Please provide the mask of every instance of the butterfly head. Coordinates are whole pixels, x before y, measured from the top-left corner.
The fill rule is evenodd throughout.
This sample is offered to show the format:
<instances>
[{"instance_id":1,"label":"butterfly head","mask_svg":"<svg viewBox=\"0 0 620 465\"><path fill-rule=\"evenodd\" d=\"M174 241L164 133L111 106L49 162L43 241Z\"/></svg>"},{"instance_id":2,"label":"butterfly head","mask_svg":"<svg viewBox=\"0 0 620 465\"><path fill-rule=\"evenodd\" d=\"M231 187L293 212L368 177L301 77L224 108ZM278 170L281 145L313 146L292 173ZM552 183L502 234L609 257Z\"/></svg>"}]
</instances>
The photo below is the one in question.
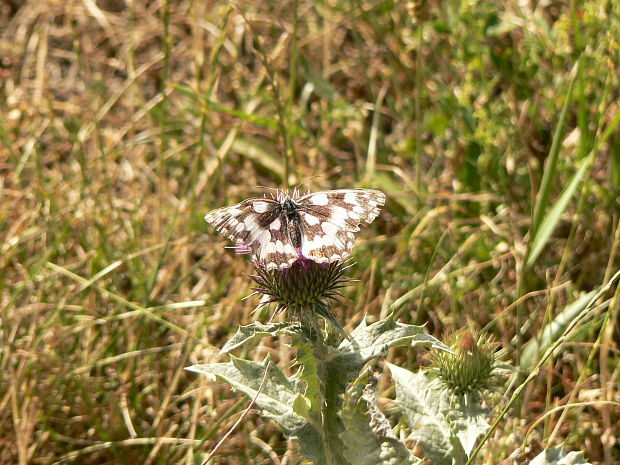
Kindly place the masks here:
<instances>
[{"instance_id":1,"label":"butterfly head","mask_svg":"<svg viewBox=\"0 0 620 465\"><path fill-rule=\"evenodd\" d=\"M276 195L275 199L279 201L280 203L284 203L287 199L289 199L293 201L297 199L301 196L300 192L298 188L294 188L291 192L287 189L278 189Z\"/></svg>"}]
</instances>

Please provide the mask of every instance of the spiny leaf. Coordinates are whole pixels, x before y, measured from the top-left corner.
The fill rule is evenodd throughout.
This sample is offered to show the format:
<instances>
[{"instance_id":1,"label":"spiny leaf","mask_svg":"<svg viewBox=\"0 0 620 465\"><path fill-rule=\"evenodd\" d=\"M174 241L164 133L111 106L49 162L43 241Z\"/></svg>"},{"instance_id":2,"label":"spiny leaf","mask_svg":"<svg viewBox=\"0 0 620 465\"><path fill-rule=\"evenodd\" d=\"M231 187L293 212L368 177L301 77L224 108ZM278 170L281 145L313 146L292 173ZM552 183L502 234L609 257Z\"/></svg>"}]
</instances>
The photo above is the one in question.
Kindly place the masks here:
<instances>
[{"instance_id":1,"label":"spiny leaf","mask_svg":"<svg viewBox=\"0 0 620 465\"><path fill-rule=\"evenodd\" d=\"M299 378L306 383L305 397L309 401L309 418L317 424L321 424L322 428L319 432L330 456L332 462L343 465L349 464L343 455L344 445L340 438L340 433L345 429L342 420L338 414L342 407L342 397L347 381L342 382L326 363L324 354L318 353L318 348L298 337L293 339L293 347L297 348L297 357L303 366ZM325 345L322 349L328 349Z\"/></svg>"},{"instance_id":2,"label":"spiny leaf","mask_svg":"<svg viewBox=\"0 0 620 465\"><path fill-rule=\"evenodd\" d=\"M488 409L481 407L476 395L464 396L451 395L445 390L439 390L428 378L424 372L415 374L407 370L394 365L387 364L396 383L396 400L412 431L410 439L415 440L423 447L425 457L440 465L464 464L472 451L476 442L490 427L484 418L489 414Z\"/></svg>"},{"instance_id":3,"label":"spiny leaf","mask_svg":"<svg viewBox=\"0 0 620 465\"><path fill-rule=\"evenodd\" d=\"M329 363L332 368L338 370L343 379L349 380L358 376L364 364L373 359L386 354L389 348L399 346L411 346L424 345L443 350L450 351L447 346L432 336L425 333L422 326L409 325L396 322L389 315L387 318L368 326L364 319L360 324L350 335L350 340L344 340L337 350L328 355Z\"/></svg>"},{"instance_id":4,"label":"spiny leaf","mask_svg":"<svg viewBox=\"0 0 620 465\"><path fill-rule=\"evenodd\" d=\"M239 327L236 334L228 341L220 351L220 355L225 354L251 340L257 337L261 337L270 336L275 337L281 334L293 335L296 332L292 329L295 325L289 322L277 322L266 324L255 322L248 325Z\"/></svg>"},{"instance_id":5,"label":"spiny leaf","mask_svg":"<svg viewBox=\"0 0 620 465\"><path fill-rule=\"evenodd\" d=\"M261 410L265 416L274 420L282 427L287 438L299 441L302 454L316 464L321 465L326 463L321 442L321 436L312 422L295 411L295 407L303 403L305 385L295 377L287 378L282 371L271 361L269 356L261 363L241 359L231 356L231 362L200 365L195 365L186 369L207 376L216 376L225 380L234 388L239 390L252 399L256 397L255 403ZM257 396L263 377L264 381L262 388Z\"/></svg>"},{"instance_id":6,"label":"spiny leaf","mask_svg":"<svg viewBox=\"0 0 620 465\"><path fill-rule=\"evenodd\" d=\"M371 420L369 410L371 400L364 393L364 386L367 377L364 376L349 388L341 415L344 423L348 426L341 436L346 448L344 454L346 459L351 463L357 465L412 465L419 462L398 438L392 434L377 434L370 425Z\"/></svg>"},{"instance_id":7,"label":"spiny leaf","mask_svg":"<svg viewBox=\"0 0 620 465\"><path fill-rule=\"evenodd\" d=\"M298 378L306 383L306 387L305 396L308 400L311 406L311 410L320 412L324 397L324 384L319 373L319 359L313 354L312 345L307 342L302 342L300 338L293 341L293 345L297 350L297 360L303 367Z\"/></svg>"},{"instance_id":8,"label":"spiny leaf","mask_svg":"<svg viewBox=\"0 0 620 465\"><path fill-rule=\"evenodd\" d=\"M425 458L430 458L436 465L453 465L451 456L455 454L454 446L459 446L451 441L451 435L450 427L443 413L450 409L446 392L432 389L429 381L424 373L413 373L400 367L388 363L387 365L396 383L396 401L399 408L404 415L412 431L409 439L416 440L423 449ZM464 450L458 451L463 454Z\"/></svg>"},{"instance_id":9,"label":"spiny leaf","mask_svg":"<svg viewBox=\"0 0 620 465\"><path fill-rule=\"evenodd\" d=\"M325 422L328 437L335 435L339 436L345 429L341 418L334 413L342 410L342 398L348 382L357 377L366 363L374 358L385 355L390 347L401 346L415 346L419 344L432 346L449 350L446 346L433 337L425 333L422 327L397 323L390 317L368 326L364 320L351 334L349 339L343 340L338 348L329 350L321 363L325 367L320 371L325 388L326 415ZM343 455L341 463L345 460Z\"/></svg>"},{"instance_id":10,"label":"spiny leaf","mask_svg":"<svg viewBox=\"0 0 620 465\"><path fill-rule=\"evenodd\" d=\"M485 418L490 414L489 409L482 407L476 395L471 398L459 396L453 399L451 411L448 412L447 418L453 434L457 437L467 457L471 453L478 438L487 432L490 427Z\"/></svg>"},{"instance_id":11,"label":"spiny leaf","mask_svg":"<svg viewBox=\"0 0 620 465\"><path fill-rule=\"evenodd\" d=\"M530 465L591 465L584 458L582 452L566 452L562 444L558 446L550 449L545 449L530 462Z\"/></svg>"}]
</instances>

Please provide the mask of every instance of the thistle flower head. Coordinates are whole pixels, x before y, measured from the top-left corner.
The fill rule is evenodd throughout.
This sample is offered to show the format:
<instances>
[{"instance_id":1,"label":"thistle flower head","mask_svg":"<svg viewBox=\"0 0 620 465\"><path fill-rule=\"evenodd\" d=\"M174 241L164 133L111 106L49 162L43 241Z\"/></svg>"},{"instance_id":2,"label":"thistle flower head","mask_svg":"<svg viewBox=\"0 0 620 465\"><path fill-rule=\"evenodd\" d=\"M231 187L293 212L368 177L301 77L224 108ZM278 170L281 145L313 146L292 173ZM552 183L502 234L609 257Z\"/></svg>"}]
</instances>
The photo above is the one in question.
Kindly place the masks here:
<instances>
[{"instance_id":1,"label":"thistle flower head","mask_svg":"<svg viewBox=\"0 0 620 465\"><path fill-rule=\"evenodd\" d=\"M469 329L454 334L448 339L447 344L454 352L454 354L438 350L431 355L431 365L428 370L429 377L437 382L441 388L460 394L479 393L485 390L492 389L496 384L500 360L503 356L503 351L497 351L496 346L491 337L473 334Z\"/></svg>"},{"instance_id":2,"label":"thistle flower head","mask_svg":"<svg viewBox=\"0 0 620 465\"><path fill-rule=\"evenodd\" d=\"M290 312L296 312L301 308L321 306L327 306L329 302L334 300L342 294L338 291L345 286L349 279L343 276L346 266L340 262L336 262L321 264L315 262L302 256L291 267L282 270L276 269L268 270L260 265L254 265L255 275L251 276L258 286L252 289L269 297L263 304L276 303L278 311L286 310Z\"/></svg>"},{"instance_id":3,"label":"thistle flower head","mask_svg":"<svg viewBox=\"0 0 620 465\"><path fill-rule=\"evenodd\" d=\"M291 267L282 270L276 269L268 269L255 263L254 268L256 274L251 276L258 286L252 289L267 298L262 300L261 305L272 303L276 304L276 313L286 311L289 316L300 318L304 318L308 312L317 314L330 321L342 332L341 326L328 310L328 305L342 295L339 290L346 286L350 279L343 275L348 266L341 262L319 263L301 256Z\"/></svg>"}]
</instances>

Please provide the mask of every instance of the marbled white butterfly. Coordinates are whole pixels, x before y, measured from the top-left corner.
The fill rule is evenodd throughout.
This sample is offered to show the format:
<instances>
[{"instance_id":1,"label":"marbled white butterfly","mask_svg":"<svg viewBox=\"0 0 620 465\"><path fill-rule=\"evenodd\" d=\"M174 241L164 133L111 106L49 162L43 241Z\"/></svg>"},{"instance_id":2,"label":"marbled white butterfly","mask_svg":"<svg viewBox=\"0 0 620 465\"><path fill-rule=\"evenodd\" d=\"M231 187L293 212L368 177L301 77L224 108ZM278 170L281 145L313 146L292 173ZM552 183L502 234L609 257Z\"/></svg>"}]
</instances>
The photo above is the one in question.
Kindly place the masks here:
<instances>
[{"instance_id":1,"label":"marbled white butterfly","mask_svg":"<svg viewBox=\"0 0 620 465\"><path fill-rule=\"evenodd\" d=\"M205 215L205 220L241 247L245 246L253 255L256 262L268 269L284 269L290 267L299 257L305 257L319 263L326 263L344 260L349 254L354 244L354 233L360 230L360 226L370 224L378 215L385 202L385 194L377 190L367 189L342 189L309 193L300 197L296 189L291 196L287 191L278 191L276 198L251 198L234 205L213 210Z\"/></svg>"}]
</instances>

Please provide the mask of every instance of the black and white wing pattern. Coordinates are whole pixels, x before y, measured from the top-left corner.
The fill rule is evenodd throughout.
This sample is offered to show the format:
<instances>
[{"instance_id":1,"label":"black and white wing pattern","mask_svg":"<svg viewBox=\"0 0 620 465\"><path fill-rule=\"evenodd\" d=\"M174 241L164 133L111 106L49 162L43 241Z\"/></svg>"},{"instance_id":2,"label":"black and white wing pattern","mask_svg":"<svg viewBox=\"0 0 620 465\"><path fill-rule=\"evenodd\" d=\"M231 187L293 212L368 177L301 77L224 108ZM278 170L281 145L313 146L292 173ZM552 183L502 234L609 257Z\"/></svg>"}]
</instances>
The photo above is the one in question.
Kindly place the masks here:
<instances>
[{"instance_id":1,"label":"black and white wing pattern","mask_svg":"<svg viewBox=\"0 0 620 465\"><path fill-rule=\"evenodd\" d=\"M343 260L349 255L354 244L355 238L354 234L360 230L360 226L365 226L369 224L378 216L386 198L383 192L371 189L340 189L307 194L296 201L300 218L300 226L303 238L301 251L304 256L320 263L326 263Z\"/></svg>"},{"instance_id":2,"label":"black and white wing pattern","mask_svg":"<svg viewBox=\"0 0 620 465\"><path fill-rule=\"evenodd\" d=\"M217 231L222 233L237 244L247 246L258 263L262 263L269 269L278 268L282 269L290 267L298 258L298 253L289 240L286 221L281 214L281 202L275 199L261 198L251 198L237 204L211 211L205 215L205 221L212 225Z\"/></svg>"},{"instance_id":3,"label":"black and white wing pattern","mask_svg":"<svg viewBox=\"0 0 620 465\"><path fill-rule=\"evenodd\" d=\"M344 260L349 254L354 244L354 234L360 230L360 226L368 225L376 218L385 202L385 195L378 190L366 189L343 189L310 193L300 197L294 191L292 196L285 192L279 192L277 199L259 198L252 198L231 206L211 211L205 216L205 220L236 243L248 247L256 261L267 269L284 269L290 267L297 259L305 257L318 263L327 263Z\"/></svg>"}]
</instances>

